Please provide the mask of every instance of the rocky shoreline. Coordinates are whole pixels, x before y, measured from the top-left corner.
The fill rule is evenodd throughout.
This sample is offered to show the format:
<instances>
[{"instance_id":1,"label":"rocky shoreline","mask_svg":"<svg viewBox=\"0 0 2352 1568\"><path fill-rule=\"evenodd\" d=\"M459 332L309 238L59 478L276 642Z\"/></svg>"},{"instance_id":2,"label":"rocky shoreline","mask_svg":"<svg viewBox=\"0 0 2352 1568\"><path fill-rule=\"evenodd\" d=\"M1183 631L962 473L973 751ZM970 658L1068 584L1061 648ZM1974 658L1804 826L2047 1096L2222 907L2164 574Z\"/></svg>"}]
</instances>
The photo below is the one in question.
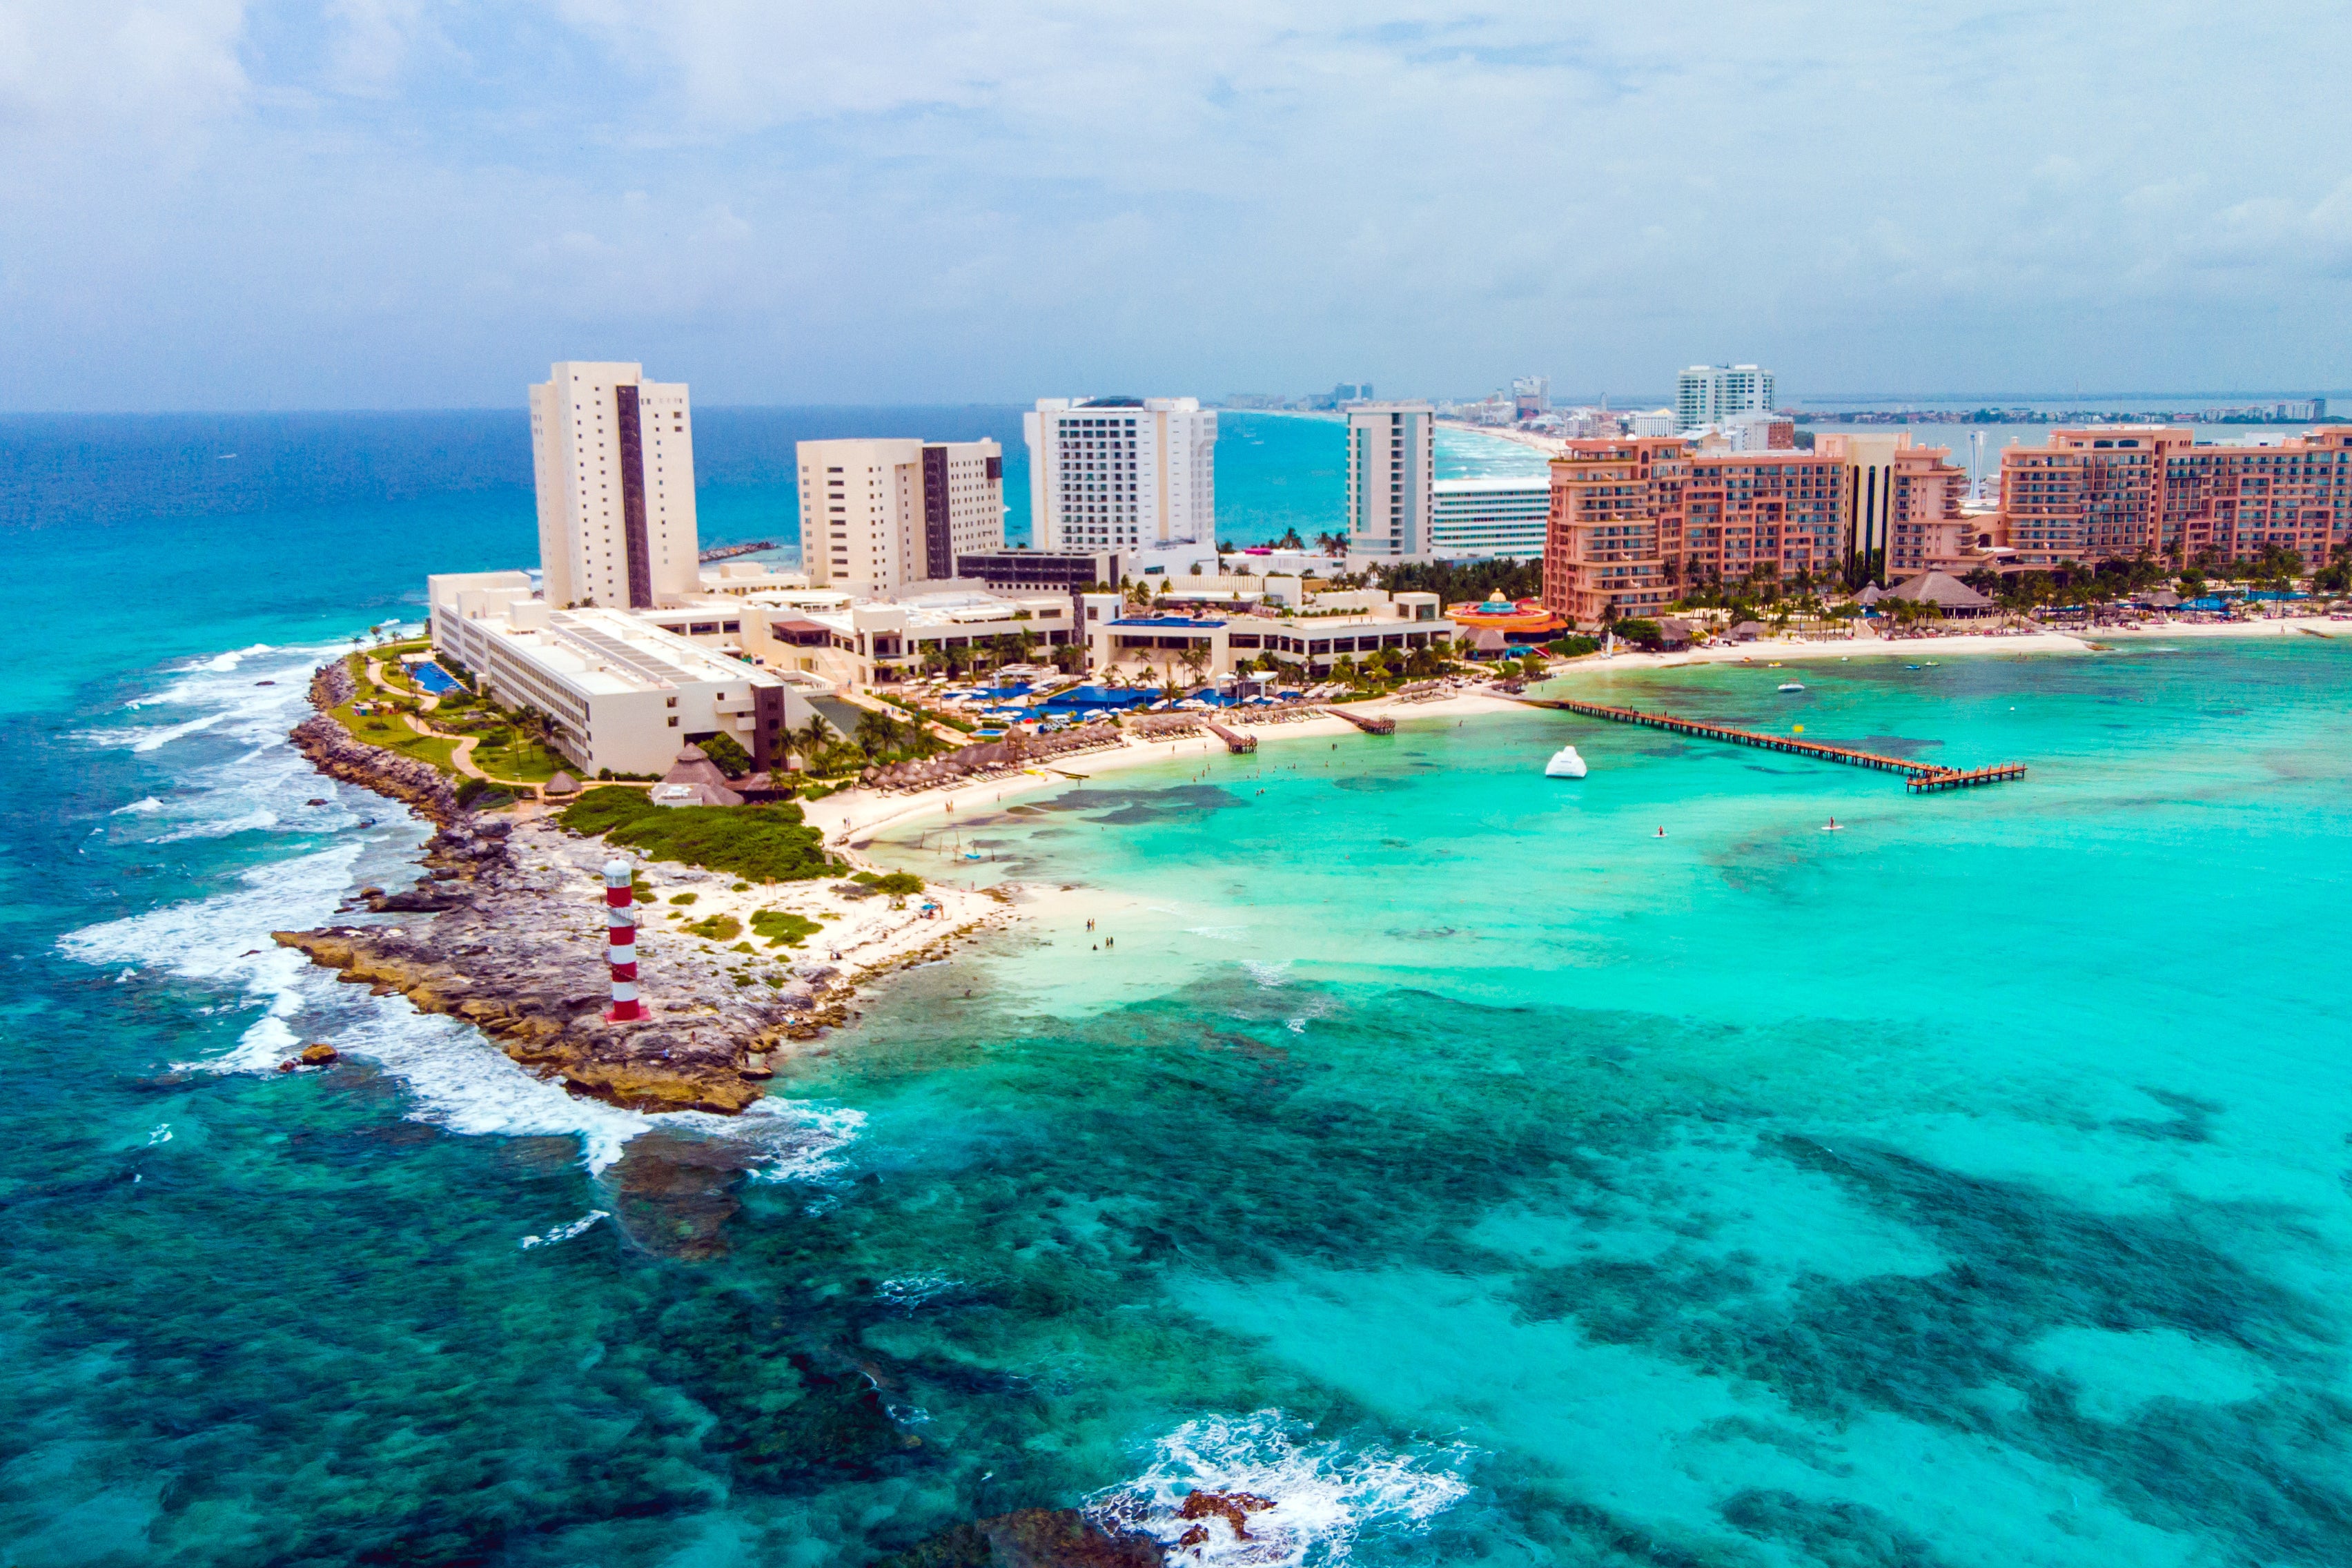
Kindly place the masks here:
<instances>
[{"instance_id":1,"label":"rocky shoreline","mask_svg":"<svg viewBox=\"0 0 2352 1568\"><path fill-rule=\"evenodd\" d=\"M425 872L409 890L364 889L351 907L374 914L425 917L396 923L354 923L272 933L276 941L380 994L401 994L421 1011L450 1015L475 1025L519 1063L578 1092L635 1110L740 1112L761 1097L774 1053L847 1020L853 992L832 965L739 952L681 937L645 943L638 962L649 1017L622 1024L604 1019L609 993L601 869L612 850L544 819L517 821L472 814L458 805L445 778L424 763L360 742L323 710L295 728L291 739L320 771L404 803L437 826L422 856ZM312 702L327 709L350 699L350 674L339 663L322 667L311 682ZM673 879L710 878L681 868Z\"/></svg>"}]
</instances>

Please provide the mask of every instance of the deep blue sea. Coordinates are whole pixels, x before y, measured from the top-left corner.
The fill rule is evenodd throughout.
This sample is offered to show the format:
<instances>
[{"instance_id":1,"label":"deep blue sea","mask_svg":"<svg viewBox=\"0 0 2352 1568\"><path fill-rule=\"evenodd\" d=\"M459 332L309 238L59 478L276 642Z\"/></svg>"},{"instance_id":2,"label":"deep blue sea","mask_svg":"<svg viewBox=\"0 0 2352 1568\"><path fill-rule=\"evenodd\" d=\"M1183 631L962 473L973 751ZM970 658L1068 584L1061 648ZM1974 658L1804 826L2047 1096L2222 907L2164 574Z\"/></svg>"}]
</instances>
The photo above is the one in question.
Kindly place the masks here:
<instances>
[{"instance_id":1,"label":"deep blue sea","mask_svg":"<svg viewBox=\"0 0 2352 1568\"><path fill-rule=\"evenodd\" d=\"M1189 1488L1241 1488L1273 1500L1243 1542L1219 1522L1196 1562L1829 1568L2342 1564L2352 1552L2352 1006L2341 980L2352 869L2352 638L2158 643L2071 658L1857 658L1784 671L1717 668L1577 676L1580 690L1953 762L2026 761L2023 783L1914 800L1890 777L1544 713L1408 721L1392 739L1269 737L1254 758L1204 752L1096 780L1055 780L961 827L977 869L919 824L876 851L936 878L981 875L1056 889L1027 922L875 995L866 1016L781 1077L761 1116L661 1125L539 1084L468 1031L295 963L267 933L326 921L354 884L395 879L423 834L381 800L317 780L284 745L309 668L360 627L415 615L425 573L524 562L533 536L520 415L0 421L0 542L25 584L0 635L0 940L13 997L0 1026L0 1564L857 1564L1015 1507L1096 1505L1177 1539ZM706 538L790 538L792 440L871 426L871 412L709 410L698 420ZM1315 532L1337 514L1339 434L1330 422L1227 416L1218 489L1236 531ZM889 415L926 435L1018 431L1003 410ZM348 1053L327 1073L268 1070L311 1038ZM1538 776L1564 738L1593 765L1576 784ZM686 1258L667 1238L716 1226L723 1256ZM1445 462L1524 461L1479 445Z\"/></svg>"}]
</instances>

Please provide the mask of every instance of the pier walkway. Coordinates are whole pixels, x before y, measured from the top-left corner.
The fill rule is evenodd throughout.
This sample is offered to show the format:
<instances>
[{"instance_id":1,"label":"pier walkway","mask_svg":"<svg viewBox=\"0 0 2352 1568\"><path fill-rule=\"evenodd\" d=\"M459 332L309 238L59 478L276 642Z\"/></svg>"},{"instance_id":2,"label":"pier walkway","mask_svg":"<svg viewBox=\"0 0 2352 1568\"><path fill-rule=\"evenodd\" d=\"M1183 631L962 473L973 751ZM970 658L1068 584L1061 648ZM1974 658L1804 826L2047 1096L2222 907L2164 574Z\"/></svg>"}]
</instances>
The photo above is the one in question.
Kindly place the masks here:
<instances>
[{"instance_id":1,"label":"pier walkway","mask_svg":"<svg viewBox=\"0 0 2352 1568\"><path fill-rule=\"evenodd\" d=\"M1363 715L1338 707L1331 707L1324 710L1341 719L1366 733L1385 735L1394 733L1397 725L1394 718L1385 715Z\"/></svg>"},{"instance_id":2,"label":"pier walkway","mask_svg":"<svg viewBox=\"0 0 2352 1568\"><path fill-rule=\"evenodd\" d=\"M1212 721L1206 726L1215 737L1224 743L1231 754L1244 754L1256 752L1258 744L1257 737L1238 732Z\"/></svg>"},{"instance_id":3,"label":"pier walkway","mask_svg":"<svg viewBox=\"0 0 2352 1568\"><path fill-rule=\"evenodd\" d=\"M1929 793L2022 778L2027 771L2022 763L2009 763L1970 770L1961 770L1856 749L1633 710L1565 699L1522 699L1528 705L1574 712L1584 716L1659 729L1672 732L1902 773L1912 793Z\"/></svg>"}]
</instances>

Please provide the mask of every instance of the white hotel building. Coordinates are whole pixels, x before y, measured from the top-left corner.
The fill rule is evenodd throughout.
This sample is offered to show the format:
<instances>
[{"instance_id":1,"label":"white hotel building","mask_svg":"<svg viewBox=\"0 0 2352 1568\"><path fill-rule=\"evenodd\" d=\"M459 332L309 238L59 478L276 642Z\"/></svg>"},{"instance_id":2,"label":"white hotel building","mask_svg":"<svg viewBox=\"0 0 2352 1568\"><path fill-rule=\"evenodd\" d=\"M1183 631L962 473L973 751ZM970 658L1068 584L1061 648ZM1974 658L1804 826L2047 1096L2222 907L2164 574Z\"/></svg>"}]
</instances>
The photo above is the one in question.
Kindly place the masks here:
<instances>
[{"instance_id":1,"label":"white hotel building","mask_svg":"<svg viewBox=\"0 0 2352 1568\"><path fill-rule=\"evenodd\" d=\"M1550 488L1548 475L1434 480L1429 555L1441 560L1493 557L1540 560L1544 552L1550 505Z\"/></svg>"},{"instance_id":2,"label":"white hotel building","mask_svg":"<svg viewBox=\"0 0 2352 1568\"><path fill-rule=\"evenodd\" d=\"M802 692L777 673L697 643L626 611L602 607L564 610L533 595L528 573L509 572L434 575L426 581L435 649L469 672L477 688L504 707L531 707L550 717L557 748L585 771L659 775L671 767L683 745L722 733L736 741L761 770L782 766L781 732L807 724L812 710Z\"/></svg>"},{"instance_id":3,"label":"white hotel building","mask_svg":"<svg viewBox=\"0 0 2352 1568\"><path fill-rule=\"evenodd\" d=\"M544 597L559 608L583 605L649 608L697 589L698 543L688 386L644 381L637 363L566 362L552 365L551 380L529 390Z\"/></svg>"},{"instance_id":4,"label":"white hotel building","mask_svg":"<svg viewBox=\"0 0 2352 1568\"><path fill-rule=\"evenodd\" d=\"M1023 419L1031 458L1032 513L1037 545L1043 550L1111 550L1145 552L1171 545L1214 542L1213 447L1217 434L1216 416L1192 398L1103 397L1090 400L1043 399Z\"/></svg>"},{"instance_id":5,"label":"white hotel building","mask_svg":"<svg viewBox=\"0 0 2352 1568\"><path fill-rule=\"evenodd\" d=\"M1425 402L1355 405L1348 410L1348 531L1349 560L1391 563L1427 560L1431 557L1433 473L1434 408Z\"/></svg>"},{"instance_id":6,"label":"white hotel building","mask_svg":"<svg viewBox=\"0 0 2352 1568\"><path fill-rule=\"evenodd\" d=\"M1679 374L1675 413L1679 430L1693 430L1721 423L1743 413L1769 413L1776 405L1776 382L1773 373L1754 364L1717 366L1693 365Z\"/></svg>"},{"instance_id":7,"label":"white hotel building","mask_svg":"<svg viewBox=\"0 0 2352 1568\"><path fill-rule=\"evenodd\" d=\"M992 440L940 444L910 438L812 440L797 444L803 567L812 585L888 596L908 584L953 578L960 552L1001 550L1004 543L1002 447Z\"/></svg>"}]
</instances>

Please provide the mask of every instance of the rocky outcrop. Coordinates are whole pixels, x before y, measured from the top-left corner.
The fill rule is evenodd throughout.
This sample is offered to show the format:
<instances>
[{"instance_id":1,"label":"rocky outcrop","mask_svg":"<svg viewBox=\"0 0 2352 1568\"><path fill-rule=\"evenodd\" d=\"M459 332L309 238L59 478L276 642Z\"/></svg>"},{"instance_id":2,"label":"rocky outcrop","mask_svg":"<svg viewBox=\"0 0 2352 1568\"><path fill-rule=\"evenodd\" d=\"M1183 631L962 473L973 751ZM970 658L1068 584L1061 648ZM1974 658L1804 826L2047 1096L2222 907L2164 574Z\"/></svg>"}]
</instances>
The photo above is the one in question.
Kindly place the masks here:
<instances>
[{"instance_id":1,"label":"rocky outcrop","mask_svg":"<svg viewBox=\"0 0 2352 1568\"><path fill-rule=\"evenodd\" d=\"M1248 1514L1274 1508L1273 1500L1251 1493L1197 1490L1187 1494L1177 1516L1189 1522L1214 1519L1225 1521L1235 1543L1254 1541L1247 1523ZM1181 1534L1177 1544L1183 1549L1207 1544L1213 1537L1205 1524L1194 1522Z\"/></svg>"},{"instance_id":2,"label":"rocky outcrop","mask_svg":"<svg viewBox=\"0 0 2352 1568\"><path fill-rule=\"evenodd\" d=\"M703 942L667 940L643 944L638 969L652 1016L629 1022L611 1022L601 865L611 851L543 820L523 823L467 812L440 773L421 761L361 742L323 711L294 729L292 742L320 771L406 804L437 826L421 856L425 873L410 889L367 889L347 908L420 919L272 933L276 941L380 994L403 994L419 1009L472 1022L519 1063L580 1093L642 1110L740 1111L760 1098L773 1052L847 1021L850 994L831 968L804 962L786 973L773 955L723 952ZM341 662L320 667L311 682L312 702L330 707L350 699L352 676Z\"/></svg>"},{"instance_id":3,"label":"rocky outcrop","mask_svg":"<svg viewBox=\"0 0 2352 1568\"><path fill-rule=\"evenodd\" d=\"M431 919L273 933L276 941L382 994L402 994L421 1010L472 1022L518 1062L580 1093L639 1110L738 1112L761 1096L772 1051L847 1020L846 993L834 986L832 970L804 965L787 984L768 984L785 972L698 942L660 941L642 944L639 973L653 1016L633 1022L608 1021L609 984L599 865L604 848L544 822L518 824L464 816L436 833L424 858L430 873L413 892L374 893L364 900L370 910L394 914L429 906Z\"/></svg>"},{"instance_id":4,"label":"rocky outcrop","mask_svg":"<svg viewBox=\"0 0 2352 1568\"><path fill-rule=\"evenodd\" d=\"M314 707L324 713L351 700L356 692L356 683L348 665L339 658L320 666L314 671L309 688L309 699Z\"/></svg>"},{"instance_id":5,"label":"rocky outcrop","mask_svg":"<svg viewBox=\"0 0 2352 1568\"><path fill-rule=\"evenodd\" d=\"M289 735L297 749L320 772L406 804L432 821L446 824L456 820L462 814L447 779L426 762L361 742L334 719L322 713L303 721Z\"/></svg>"}]
</instances>

